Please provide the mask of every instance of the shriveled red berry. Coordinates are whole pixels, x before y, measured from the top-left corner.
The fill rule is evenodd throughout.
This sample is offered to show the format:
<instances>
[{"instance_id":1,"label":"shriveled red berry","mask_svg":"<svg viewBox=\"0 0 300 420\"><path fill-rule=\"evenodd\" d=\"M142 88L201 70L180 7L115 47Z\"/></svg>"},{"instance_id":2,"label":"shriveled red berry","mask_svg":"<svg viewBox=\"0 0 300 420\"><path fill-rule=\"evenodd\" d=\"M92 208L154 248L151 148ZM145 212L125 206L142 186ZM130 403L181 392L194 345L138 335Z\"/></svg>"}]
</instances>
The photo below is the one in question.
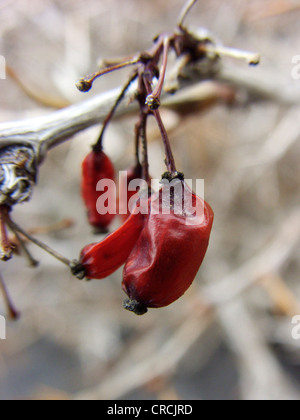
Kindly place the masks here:
<instances>
[{"instance_id":1,"label":"shriveled red berry","mask_svg":"<svg viewBox=\"0 0 300 420\"><path fill-rule=\"evenodd\" d=\"M108 213L104 214L100 214L97 208L97 202L101 194L108 193L105 191L101 192L97 191L97 185L99 181L106 179L115 181L115 172L113 164L107 155L102 151L96 151L92 150L84 160L82 164L82 177L81 190L83 199L87 210L89 223L97 230L101 232L106 231L111 222L113 221L115 214ZM111 198L115 200L115 196Z\"/></svg>"},{"instance_id":2,"label":"shriveled red berry","mask_svg":"<svg viewBox=\"0 0 300 420\"><path fill-rule=\"evenodd\" d=\"M127 260L123 273L122 287L129 298L124 303L124 307L138 314L144 314L148 308L157 308L167 306L182 296L192 283L204 258L207 249L214 216L211 207L203 200L192 192L184 181L179 181L185 199L171 195L169 214L162 214L167 211L164 196L164 187L149 201L150 211L145 220L143 228L137 242Z\"/></svg>"},{"instance_id":3,"label":"shriveled red berry","mask_svg":"<svg viewBox=\"0 0 300 420\"><path fill-rule=\"evenodd\" d=\"M142 229L145 216L139 213L133 214L115 231L106 237L105 239L98 243L87 245L81 252L80 262L84 268L87 279L102 279L110 275L125 263L135 244Z\"/></svg>"}]
</instances>

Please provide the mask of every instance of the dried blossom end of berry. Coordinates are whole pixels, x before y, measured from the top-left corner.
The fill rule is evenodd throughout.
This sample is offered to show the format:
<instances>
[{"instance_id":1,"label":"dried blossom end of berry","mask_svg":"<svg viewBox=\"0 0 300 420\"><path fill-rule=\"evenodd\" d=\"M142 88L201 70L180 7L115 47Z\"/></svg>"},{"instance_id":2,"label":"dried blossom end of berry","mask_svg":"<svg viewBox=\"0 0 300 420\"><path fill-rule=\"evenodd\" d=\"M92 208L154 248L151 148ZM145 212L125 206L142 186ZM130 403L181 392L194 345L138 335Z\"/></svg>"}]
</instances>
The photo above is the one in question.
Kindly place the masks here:
<instances>
[{"instance_id":1,"label":"dried blossom end of berry","mask_svg":"<svg viewBox=\"0 0 300 420\"><path fill-rule=\"evenodd\" d=\"M169 181L170 182L175 179L178 179L182 181L184 180L184 174L181 172L177 172L177 171L173 173L168 171L162 175L162 179L165 179Z\"/></svg>"},{"instance_id":2,"label":"dried blossom end of berry","mask_svg":"<svg viewBox=\"0 0 300 420\"><path fill-rule=\"evenodd\" d=\"M13 253L12 249L1 249L0 252L0 260L4 262L6 262L12 259L12 251Z\"/></svg>"},{"instance_id":3,"label":"dried blossom end of berry","mask_svg":"<svg viewBox=\"0 0 300 420\"><path fill-rule=\"evenodd\" d=\"M92 83L91 82L84 79L80 79L76 84L77 89L81 92L88 92L90 91L92 87Z\"/></svg>"},{"instance_id":4,"label":"dried blossom end of berry","mask_svg":"<svg viewBox=\"0 0 300 420\"><path fill-rule=\"evenodd\" d=\"M76 277L77 279L82 280L86 277L86 274L85 269L81 263L77 260L73 260L70 264L70 267L72 275Z\"/></svg>"},{"instance_id":5,"label":"dried blossom end of berry","mask_svg":"<svg viewBox=\"0 0 300 420\"><path fill-rule=\"evenodd\" d=\"M123 303L123 307L127 310L133 312L137 315L143 315L148 312L147 306L135 300L127 299L125 299Z\"/></svg>"},{"instance_id":6,"label":"dried blossom end of berry","mask_svg":"<svg viewBox=\"0 0 300 420\"><path fill-rule=\"evenodd\" d=\"M146 105L148 106L151 111L156 110L160 107L161 103L159 98L152 95L148 95L146 99Z\"/></svg>"}]
</instances>

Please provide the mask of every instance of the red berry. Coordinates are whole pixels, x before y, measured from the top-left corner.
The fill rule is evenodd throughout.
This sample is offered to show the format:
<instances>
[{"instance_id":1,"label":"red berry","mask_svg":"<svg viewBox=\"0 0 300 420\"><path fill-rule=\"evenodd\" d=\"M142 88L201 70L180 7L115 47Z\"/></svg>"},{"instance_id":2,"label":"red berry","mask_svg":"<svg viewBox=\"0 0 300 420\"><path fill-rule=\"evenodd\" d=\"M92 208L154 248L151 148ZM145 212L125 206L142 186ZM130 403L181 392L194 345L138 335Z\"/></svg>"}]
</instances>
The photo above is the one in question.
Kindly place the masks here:
<instances>
[{"instance_id":1,"label":"red berry","mask_svg":"<svg viewBox=\"0 0 300 420\"><path fill-rule=\"evenodd\" d=\"M105 231L115 217L115 214L99 214L97 207L97 201L102 194L107 194L107 191L100 192L96 190L98 182L105 179L111 180L115 181L115 173L113 165L108 156L102 151L92 151L84 160L82 166L82 182L81 186L82 196L87 210L89 223L99 231ZM116 200L115 196L110 198Z\"/></svg>"},{"instance_id":2,"label":"red berry","mask_svg":"<svg viewBox=\"0 0 300 420\"><path fill-rule=\"evenodd\" d=\"M124 264L136 242L143 226L144 216L139 213L137 214L131 214L127 221L115 231L109 235L102 241L98 243L87 245L82 251L80 261L85 270L86 276L89 279L103 279L111 274Z\"/></svg>"},{"instance_id":3,"label":"red berry","mask_svg":"<svg viewBox=\"0 0 300 420\"><path fill-rule=\"evenodd\" d=\"M170 214L162 214L165 204L163 198L164 187L150 200L151 204L150 212L146 217L142 231L124 267L122 287L129 299L124 302L124 307L138 314L144 314L148 308L157 308L167 306L182 296L192 283L198 271L206 253L213 221L213 211L207 203L191 191L184 182L177 180L181 184L182 190L191 201L197 211L192 214L186 200L181 200L181 210L178 215L178 204L172 195Z\"/></svg>"}]
</instances>

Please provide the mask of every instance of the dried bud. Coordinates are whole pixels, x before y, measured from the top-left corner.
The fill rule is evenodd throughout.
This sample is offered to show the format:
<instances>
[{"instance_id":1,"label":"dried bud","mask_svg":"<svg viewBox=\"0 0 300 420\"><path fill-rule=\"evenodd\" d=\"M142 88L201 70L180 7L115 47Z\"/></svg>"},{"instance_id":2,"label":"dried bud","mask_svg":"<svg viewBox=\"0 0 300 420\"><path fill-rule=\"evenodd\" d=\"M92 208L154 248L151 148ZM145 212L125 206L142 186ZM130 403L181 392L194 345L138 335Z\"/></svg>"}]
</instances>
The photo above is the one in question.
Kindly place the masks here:
<instances>
[{"instance_id":1,"label":"dried bud","mask_svg":"<svg viewBox=\"0 0 300 420\"><path fill-rule=\"evenodd\" d=\"M152 95L148 95L146 99L146 105L148 105L149 109L152 110L156 110L160 107L161 103L159 98L154 96L151 94Z\"/></svg>"},{"instance_id":2,"label":"dried bud","mask_svg":"<svg viewBox=\"0 0 300 420\"><path fill-rule=\"evenodd\" d=\"M80 79L76 84L77 89L82 92L88 92L90 91L92 87L92 83L91 82L84 79Z\"/></svg>"}]
</instances>

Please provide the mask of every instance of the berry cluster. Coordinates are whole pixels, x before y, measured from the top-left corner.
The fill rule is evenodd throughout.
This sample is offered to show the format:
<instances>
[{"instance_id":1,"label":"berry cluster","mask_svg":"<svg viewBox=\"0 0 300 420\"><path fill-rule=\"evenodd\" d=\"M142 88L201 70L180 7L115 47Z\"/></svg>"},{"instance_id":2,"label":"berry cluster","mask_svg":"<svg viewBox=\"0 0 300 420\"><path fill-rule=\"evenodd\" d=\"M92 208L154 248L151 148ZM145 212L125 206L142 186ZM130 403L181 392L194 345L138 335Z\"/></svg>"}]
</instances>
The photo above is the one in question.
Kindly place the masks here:
<instances>
[{"instance_id":1,"label":"berry cluster","mask_svg":"<svg viewBox=\"0 0 300 420\"><path fill-rule=\"evenodd\" d=\"M198 39L180 24L174 34L163 34L154 39L154 46L148 51L114 64L108 63L95 74L81 79L77 84L78 89L85 92L91 89L93 82L99 77L110 72L132 65L134 69L103 125L100 136L92 151L83 162L82 194L88 213L88 218L91 225L98 230L105 231L114 218L114 214L101 212L98 205L102 194L107 196L107 192L99 193L98 183L104 179L115 180L115 173L111 161L103 150L103 134L115 111L132 83L136 81L136 92L135 97L139 105L139 119L135 126L136 156L136 165L126 171L127 177L121 184L120 196L122 201L123 193L122 189L126 189L127 203L122 225L100 242L86 246L81 252L80 263L88 279L103 279L124 265L122 288L128 296L124 303L125 308L139 314L144 314L148 308L156 308L166 306L178 299L189 288L197 273L206 253L213 221L213 212L209 205L189 188L185 182L183 174L177 171L169 139L160 114L161 95L165 81L169 53L172 49L180 60L184 57L184 65L203 59L206 54L205 47L210 43L209 39ZM150 115L156 119L165 149L167 172L162 176L161 187L158 192L152 192L149 171L147 144L147 122ZM141 179L137 194L127 191L130 181Z\"/></svg>"}]
</instances>

